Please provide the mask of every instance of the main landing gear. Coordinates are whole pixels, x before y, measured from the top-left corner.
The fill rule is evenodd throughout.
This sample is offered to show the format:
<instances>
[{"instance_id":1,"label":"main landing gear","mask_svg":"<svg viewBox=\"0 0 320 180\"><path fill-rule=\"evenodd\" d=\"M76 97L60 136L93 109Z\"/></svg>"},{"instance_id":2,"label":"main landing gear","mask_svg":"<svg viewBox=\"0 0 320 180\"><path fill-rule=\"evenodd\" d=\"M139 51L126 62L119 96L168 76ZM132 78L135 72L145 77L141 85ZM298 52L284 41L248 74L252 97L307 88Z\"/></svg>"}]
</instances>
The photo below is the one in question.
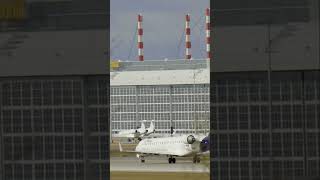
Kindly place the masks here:
<instances>
[{"instance_id":1,"label":"main landing gear","mask_svg":"<svg viewBox=\"0 0 320 180\"><path fill-rule=\"evenodd\" d=\"M176 159L173 157L169 157L168 159L168 163L171 164L171 163L175 164L176 163Z\"/></svg>"},{"instance_id":2,"label":"main landing gear","mask_svg":"<svg viewBox=\"0 0 320 180\"><path fill-rule=\"evenodd\" d=\"M196 156L194 156L193 159L193 163L200 163L200 157Z\"/></svg>"}]
</instances>

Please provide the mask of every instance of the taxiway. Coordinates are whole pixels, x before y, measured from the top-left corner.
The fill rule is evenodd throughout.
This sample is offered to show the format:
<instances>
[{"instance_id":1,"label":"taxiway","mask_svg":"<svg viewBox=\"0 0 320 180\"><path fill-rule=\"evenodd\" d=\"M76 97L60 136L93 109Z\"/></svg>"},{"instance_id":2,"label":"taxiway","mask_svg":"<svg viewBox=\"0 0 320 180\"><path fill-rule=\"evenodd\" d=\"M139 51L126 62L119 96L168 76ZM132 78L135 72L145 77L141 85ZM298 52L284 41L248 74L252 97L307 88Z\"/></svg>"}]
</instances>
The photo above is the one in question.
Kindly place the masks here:
<instances>
[{"instance_id":1,"label":"taxiway","mask_svg":"<svg viewBox=\"0 0 320 180\"><path fill-rule=\"evenodd\" d=\"M139 172L184 172L203 173L207 173L209 172L209 168L202 164L193 164L191 160L180 158L176 160L178 161L174 164L169 164L166 157L146 157L145 159L145 163L141 163L137 158L133 157L111 157L110 166L110 170L113 171Z\"/></svg>"}]
</instances>

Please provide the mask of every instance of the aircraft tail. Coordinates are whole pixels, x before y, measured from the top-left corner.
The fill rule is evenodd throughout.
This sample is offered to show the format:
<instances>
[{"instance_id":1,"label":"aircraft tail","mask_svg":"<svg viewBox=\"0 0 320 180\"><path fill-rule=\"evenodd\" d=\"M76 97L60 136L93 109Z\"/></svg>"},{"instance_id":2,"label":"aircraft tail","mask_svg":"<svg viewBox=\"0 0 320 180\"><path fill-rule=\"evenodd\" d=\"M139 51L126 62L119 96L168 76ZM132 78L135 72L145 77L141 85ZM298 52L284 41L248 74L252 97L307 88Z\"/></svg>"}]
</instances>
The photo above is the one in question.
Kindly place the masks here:
<instances>
[{"instance_id":1,"label":"aircraft tail","mask_svg":"<svg viewBox=\"0 0 320 180\"><path fill-rule=\"evenodd\" d=\"M150 124L149 131L150 132L154 132L155 130L154 120L152 120Z\"/></svg>"},{"instance_id":2,"label":"aircraft tail","mask_svg":"<svg viewBox=\"0 0 320 180\"><path fill-rule=\"evenodd\" d=\"M145 135L147 136L155 132L155 129L154 120L152 120L149 127L146 131Z\"/></svg>"},{"instance_id":3,"label":"aircraft tail","mask_svg":"<svg viewBox=\"0 0 320 180\"><path fill-rule=\"evenodd\" d=\"M141 124L141 128L142 132L144 132L146 128L145 129L145 125L144 122L146 121L142 121Z\"/></svg>"}]
</instances>

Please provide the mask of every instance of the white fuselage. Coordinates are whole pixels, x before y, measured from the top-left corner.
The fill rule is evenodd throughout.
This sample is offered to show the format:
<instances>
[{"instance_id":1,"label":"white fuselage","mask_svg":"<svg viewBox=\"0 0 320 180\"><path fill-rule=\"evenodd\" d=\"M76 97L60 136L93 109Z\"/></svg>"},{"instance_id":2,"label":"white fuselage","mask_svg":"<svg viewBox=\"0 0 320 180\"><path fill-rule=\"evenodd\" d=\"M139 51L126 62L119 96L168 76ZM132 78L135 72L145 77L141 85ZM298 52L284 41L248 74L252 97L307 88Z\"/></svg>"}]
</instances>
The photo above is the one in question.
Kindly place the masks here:
<instances>
[{"instance_id":1,"label":"white fuselage","mask_svg":"<svg viewBox=\"0 0 320 180\"><path fill-rule=\"evenodd\" d=\"M147 136L154 133L155 132L155 128L153 124L153 122L152 121L150 127L146 129L144 124L142 122L141 128L135 129L123 130L118 133L119 134L114 134L113 137L126 138L141 138L145 136Z\"/></svg>"},{"instance_id":2,"label":"white fuselage","mask_svg":"<svg viewBox=\"0 0 320 180\"><path fill-rule=\"evenodd\" d=\"M197 141L192 144L186 143L187 135L182 135L184 136L172 137L154 138L148 139L144 139L141 141L139 143L136 147L135 151L144 154L154 154L176 156L187 156L199 152L199 142L197 142Z\"/></svg>"},{"instance_id":3,"label":"white fuselage","mask_svg":"<svg viewBox=\"0 0 320 180\"><path fill-rule=\"evenodd\" d=\"M113 137L117 137L132 138L136 138L141 136L144 132L142 132L142 131L138 129L137 131L133 129L131 130L125 130L121 131L117 134L113 135Z\"/></svg>"}]
</instances>

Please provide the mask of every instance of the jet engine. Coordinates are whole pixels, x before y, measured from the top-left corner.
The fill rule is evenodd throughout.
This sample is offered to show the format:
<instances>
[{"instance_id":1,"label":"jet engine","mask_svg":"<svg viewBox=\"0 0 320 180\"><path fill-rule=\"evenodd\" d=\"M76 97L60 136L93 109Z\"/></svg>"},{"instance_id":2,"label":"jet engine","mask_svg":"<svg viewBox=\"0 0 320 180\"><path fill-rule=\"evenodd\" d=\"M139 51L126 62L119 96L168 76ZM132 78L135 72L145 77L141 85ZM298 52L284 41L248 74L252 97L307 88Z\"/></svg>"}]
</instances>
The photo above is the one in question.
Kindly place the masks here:
<instances>
[{"instance_id":1,"label":"jet engine","mask_svg":"<svg viewBox=\"0 0 320 180\"><path fill-rule=\"evenodd\" d=\"M187 138L185 143L188 144L193 144L196 140L194 136L193 135L189 135Z\"/></svg>"}]
</instances>

